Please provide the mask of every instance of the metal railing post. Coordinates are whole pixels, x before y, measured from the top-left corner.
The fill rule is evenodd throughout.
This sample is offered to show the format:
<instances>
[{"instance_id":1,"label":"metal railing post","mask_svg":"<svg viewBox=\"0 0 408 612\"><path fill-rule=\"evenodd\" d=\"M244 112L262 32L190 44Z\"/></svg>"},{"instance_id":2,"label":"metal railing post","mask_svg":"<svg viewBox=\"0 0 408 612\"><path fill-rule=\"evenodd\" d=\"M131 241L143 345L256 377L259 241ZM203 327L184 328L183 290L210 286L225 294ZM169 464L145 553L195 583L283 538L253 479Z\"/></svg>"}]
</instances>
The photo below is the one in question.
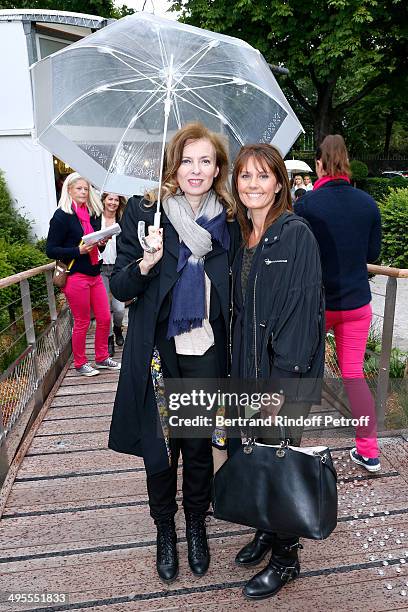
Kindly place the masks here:
<instances>
[{"instance_id":1,"label":"metal railing post","mask_svg":"<svg viewBox=\"0 0 408 612\"><path fill-rule=\"evenodd\" d=\"M50 316L53 326L55 335L56 343L59 353L59 346L60 338L59 329L57 323L58 316L55 297L53 281L53 271L47 270L45 273L47 290L48 302Z\"/></svg>"},{"instance_id":2,"label":"metal railing post","mask_svg":"<svg viewBox=\"0 0 408 612\"><path fill-rule=\"evenodd\" d=\"M23 315L24 319L25 331L27 342L32 347L33 363L36 382L38 385L39 377L39 367L36 343L35 331L32 313L32 308L29 284L27 279L20 280L20 289L22 301Z\"/></svg>"},{"instance_id":3,"label":"metal railing post","mask_svg":"<svg viewBox=\"0 0 408 612\"><path fill-rule=\"evenodd\" d=\"M389 382L390 366L390 362L392 347L393 331L397 289L397 278L389 276L387 281L385 299L383 327L382 332L381 351L379 365L379 370L377 386L377 395L376 402L378 425L379 430L383 429Z\"/></svg>"}]
</instances>

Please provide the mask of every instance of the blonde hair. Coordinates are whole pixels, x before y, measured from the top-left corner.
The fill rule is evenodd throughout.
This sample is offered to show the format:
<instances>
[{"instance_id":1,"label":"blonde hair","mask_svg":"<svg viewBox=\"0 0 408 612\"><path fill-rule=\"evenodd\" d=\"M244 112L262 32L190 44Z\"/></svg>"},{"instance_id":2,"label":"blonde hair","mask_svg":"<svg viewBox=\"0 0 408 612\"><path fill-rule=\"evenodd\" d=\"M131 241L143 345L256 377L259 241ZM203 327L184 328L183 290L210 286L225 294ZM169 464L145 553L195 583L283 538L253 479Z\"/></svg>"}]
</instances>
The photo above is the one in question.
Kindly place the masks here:
<instances>
[{"instance_id":1,"label":"blonde hair","mask_svg":"<svg viewBox=\"0 0 408 612\"><path fill-rule=\"evenodd\" d=\"M162 200L176 194L179 187L177 182L176 175L182 161L184 148L187 142L203 139L208 140L214 147L216 154L216 165L219 169L219 173L214 179L212 187L226 209L228 219L233 219L235 212L235 205L232 197L228 189L228 177L229 165L226 140L223 137L209 130L202 124L198 122L189 123L177 131L167 146L165 162L163 170L163 180L161 190L161 196ZM158 194L158 190L153 190L145 194L145 199L152 203L156 202Z\"/></svg>"},{"instance_id":2,"label":"blonde hair","mask_svg":"<svg viewBox=\"0 0 408 612\"><path fill-rule=\"evenodd\" d=\"M73 214L72 203L72 199L68 190L73 184L80 180L84 180L88 185L89 188L87 206L90 215L99 216L102 214L103 208L102 202L87 179L77 172L70 173L64 181L61 191L61 195L58 203L58 207L68 214Z\"/></svg>"}]
</instances>

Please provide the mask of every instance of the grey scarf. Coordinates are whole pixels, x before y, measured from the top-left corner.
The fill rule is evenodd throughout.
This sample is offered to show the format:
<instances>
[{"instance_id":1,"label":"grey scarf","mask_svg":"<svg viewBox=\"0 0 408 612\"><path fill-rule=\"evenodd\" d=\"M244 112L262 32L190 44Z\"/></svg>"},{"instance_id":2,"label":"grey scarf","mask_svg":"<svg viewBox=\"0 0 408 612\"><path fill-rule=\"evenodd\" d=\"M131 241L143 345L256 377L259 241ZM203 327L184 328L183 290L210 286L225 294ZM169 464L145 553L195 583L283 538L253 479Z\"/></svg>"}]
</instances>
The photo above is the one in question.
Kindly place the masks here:
<instances>
[{"instance_id":1,"label":"grey scarf","mask_svg":"<svg viewBox=\"0 0 408 612\"><path fill-rule=\"evenodd\" d=\"M229 247L229 234L226 225L226 214L214 191L210 190L203 199L196 214L182 193L166 199L163 203L163 208L172 225L177 232L180 240L180 246L177 270L181 274L173 289L171 313L169 318L168 339L202 326L202 322L205 316L205 289L204 256L212 250L212 240L217 240L226 251Z\"/></svg>"}]
</instances>

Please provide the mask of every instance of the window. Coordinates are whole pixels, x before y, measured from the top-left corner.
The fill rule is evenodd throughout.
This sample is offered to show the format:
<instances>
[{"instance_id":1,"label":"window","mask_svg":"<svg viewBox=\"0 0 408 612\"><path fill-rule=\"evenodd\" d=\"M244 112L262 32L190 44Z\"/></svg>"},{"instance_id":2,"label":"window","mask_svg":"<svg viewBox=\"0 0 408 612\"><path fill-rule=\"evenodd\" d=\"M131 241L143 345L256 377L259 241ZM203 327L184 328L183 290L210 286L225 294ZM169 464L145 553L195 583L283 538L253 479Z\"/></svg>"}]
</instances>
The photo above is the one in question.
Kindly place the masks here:
<instances>
[{"instance_id":1,"label":"window","mask_svg":"<svg viewBox=\"0 0 408 612\"><path fill-rule=\"evenodd\" d=\"M42 59L68 46L69 46L70 42L66 42L59 39L41 35L37 37L37 41L38 55L39 59Z\"/></svg>"}]
</instances>

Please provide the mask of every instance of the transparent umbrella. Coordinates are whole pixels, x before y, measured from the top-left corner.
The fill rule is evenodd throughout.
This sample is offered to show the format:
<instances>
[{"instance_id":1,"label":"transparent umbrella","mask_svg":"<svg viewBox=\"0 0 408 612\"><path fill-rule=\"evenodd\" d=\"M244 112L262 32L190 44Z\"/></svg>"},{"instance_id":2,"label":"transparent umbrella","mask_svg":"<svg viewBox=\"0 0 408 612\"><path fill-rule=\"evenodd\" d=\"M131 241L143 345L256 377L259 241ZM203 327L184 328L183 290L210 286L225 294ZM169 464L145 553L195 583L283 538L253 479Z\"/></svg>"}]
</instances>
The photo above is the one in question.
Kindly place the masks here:
<instances>
[{"instance_id":1,"label":"transparent umbrella","mask_svg":"<svg viewBox=\"0 0 408 612\"><path fill-rule=\"evenodd\" d=\"M241 145L253 142L266 142L275 144L284 156L303 130L261 54L243 41L144 13L139 13L120 20L35 64L32 68L36 135L43 146L81 173L102 190L128 195L141 193L160 182L165 143L183 125L191 121L201 121L211 130L224 134L228 141L230 155L233 159Z\"/></svg>"}]
</instances>

